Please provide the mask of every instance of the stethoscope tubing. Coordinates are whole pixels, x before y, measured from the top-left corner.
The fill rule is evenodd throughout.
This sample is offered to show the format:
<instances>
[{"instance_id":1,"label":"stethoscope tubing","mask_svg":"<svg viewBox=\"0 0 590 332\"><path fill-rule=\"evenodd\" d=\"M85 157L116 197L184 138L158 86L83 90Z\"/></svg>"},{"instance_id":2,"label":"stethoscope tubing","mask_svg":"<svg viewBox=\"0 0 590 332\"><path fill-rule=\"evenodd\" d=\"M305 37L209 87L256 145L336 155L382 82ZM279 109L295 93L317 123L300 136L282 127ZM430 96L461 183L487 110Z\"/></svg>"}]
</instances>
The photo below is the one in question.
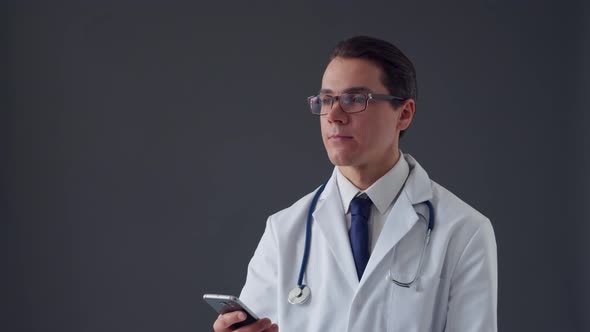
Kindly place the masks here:
<instances>
[{"instance_id":1,"label":"stethoscope tubing","mask_svg":"<svg viewBox=\"0 0 590 332\"><path fill-rule=\"evenodd\" d=\"M419 263L413 278L408 282L404 282L396 280L391 272L391 263L388 271L387 280L388 280L401 287L408 288L416 281L422 270L422 265L425 251L428 246L430 239L431 233L434 226L434 209L430 201L423 202L428 206L429 212L429 220L426 233L424 244L419 259ZM394 262L395 250L391 260Z\"/></svg>"},{"instance_id":2,"label":"stethoscope tubing","mask_svg":"<svg viewBox=\"0 0 590 332\"><path fill-rule=\"evenodd\" d=\"M310 248L311 232L313 216L313 213L317 204L317 202L327 183L328 182L324 182L316 192L312 200L308 213L306 227L306 233L305 242L304 255L302 261L299 275L297 285L301 288L303 285L303 278L305 273L309 255Z\"/></svg>"}]
</instances>

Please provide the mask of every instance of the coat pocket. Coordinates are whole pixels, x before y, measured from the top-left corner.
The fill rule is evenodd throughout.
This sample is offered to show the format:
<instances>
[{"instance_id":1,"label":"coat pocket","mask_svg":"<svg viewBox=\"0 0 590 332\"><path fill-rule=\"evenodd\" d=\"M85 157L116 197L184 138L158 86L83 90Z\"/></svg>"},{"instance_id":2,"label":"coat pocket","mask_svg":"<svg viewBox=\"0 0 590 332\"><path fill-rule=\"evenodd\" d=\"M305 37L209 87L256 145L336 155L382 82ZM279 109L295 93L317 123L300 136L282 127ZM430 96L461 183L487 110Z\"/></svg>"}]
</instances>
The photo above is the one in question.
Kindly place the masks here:
<instances>
[{"instance_id":1,"label":"coat pocket","mask_svg":"<svg viewBox=\"0 0 590 332\"><path fill-rule=\"evenodd\" d=\"M448 303L448 289L446 279L435 276L420 276L409 288L398 286L392 282L391 285L392 289L389 306L390 311L388 331L403 331L407 332L414 331L443 331ZM398 275L393 275L401 281L407 280L407 276Z\"/></svg>"}]
</instances>

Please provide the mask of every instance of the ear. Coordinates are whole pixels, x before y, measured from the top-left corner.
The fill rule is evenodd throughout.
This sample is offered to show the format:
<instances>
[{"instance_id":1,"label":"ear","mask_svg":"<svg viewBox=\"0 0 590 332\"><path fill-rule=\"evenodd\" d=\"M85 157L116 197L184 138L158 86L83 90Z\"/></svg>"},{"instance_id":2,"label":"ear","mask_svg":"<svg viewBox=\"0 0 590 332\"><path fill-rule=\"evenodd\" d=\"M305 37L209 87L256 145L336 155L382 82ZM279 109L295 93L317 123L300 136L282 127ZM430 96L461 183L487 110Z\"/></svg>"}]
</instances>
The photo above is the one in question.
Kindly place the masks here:
<instances>
[{"instance_id":1,"label":"ear","mask_svg":"<svg viewBox=\"0 0 590 332\"><path fill-rule=\"evenodd\" d=\"M415 103L414 99L407 99L403 104L399 106L400 108L400 117L398 122L397 129L401 131L407 129L410 125L413 119L415 111Z\"/></svg>"}]
</instances>

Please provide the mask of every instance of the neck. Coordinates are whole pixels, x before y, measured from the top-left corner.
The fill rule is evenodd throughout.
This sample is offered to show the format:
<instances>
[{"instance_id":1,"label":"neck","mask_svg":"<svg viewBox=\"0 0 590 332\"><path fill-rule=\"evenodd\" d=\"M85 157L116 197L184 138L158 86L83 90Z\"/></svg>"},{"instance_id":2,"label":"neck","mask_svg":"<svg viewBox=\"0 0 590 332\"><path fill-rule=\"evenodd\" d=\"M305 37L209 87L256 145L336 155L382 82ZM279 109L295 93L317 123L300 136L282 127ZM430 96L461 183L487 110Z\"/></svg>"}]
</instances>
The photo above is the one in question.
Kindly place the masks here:
<instances>
[{"instance_id":1,"label":"neck","mask_svg":"<svg viewBox=\"0 0 590 332\"><path fill-rule=\"evenodd\" d=\"M399 150L396 149L394 153L378 163L372 164L349 166L338 166L341 173L352 183L358 188L365 191L368 188L391 169L396 164L400 157Z\"/></svg>"}]
</instances>

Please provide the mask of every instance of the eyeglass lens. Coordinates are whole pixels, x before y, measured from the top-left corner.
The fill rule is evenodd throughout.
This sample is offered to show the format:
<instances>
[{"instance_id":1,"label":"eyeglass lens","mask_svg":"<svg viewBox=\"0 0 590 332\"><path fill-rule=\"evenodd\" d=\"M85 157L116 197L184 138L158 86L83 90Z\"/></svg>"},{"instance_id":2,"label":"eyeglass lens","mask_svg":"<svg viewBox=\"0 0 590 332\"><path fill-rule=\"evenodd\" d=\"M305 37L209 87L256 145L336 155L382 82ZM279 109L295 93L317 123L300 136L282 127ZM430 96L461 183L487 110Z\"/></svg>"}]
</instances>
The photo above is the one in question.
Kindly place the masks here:
<instances>
[{"instance_id":1,"label":"eyeglass lens","mask_svg":"<svg viewBox=\"0 0 590 332\"><path fill-rule=\"evenodd\" d=\"M321 115L326 114L332 109L334 101L338 100L341 108L344 112L349 113L354 113L363 111L367 105L367 96L363 94L341 94L340 96L320 95L314 96L309 98L310 106L312 113Z\"/></svg>"}]
</instances>

